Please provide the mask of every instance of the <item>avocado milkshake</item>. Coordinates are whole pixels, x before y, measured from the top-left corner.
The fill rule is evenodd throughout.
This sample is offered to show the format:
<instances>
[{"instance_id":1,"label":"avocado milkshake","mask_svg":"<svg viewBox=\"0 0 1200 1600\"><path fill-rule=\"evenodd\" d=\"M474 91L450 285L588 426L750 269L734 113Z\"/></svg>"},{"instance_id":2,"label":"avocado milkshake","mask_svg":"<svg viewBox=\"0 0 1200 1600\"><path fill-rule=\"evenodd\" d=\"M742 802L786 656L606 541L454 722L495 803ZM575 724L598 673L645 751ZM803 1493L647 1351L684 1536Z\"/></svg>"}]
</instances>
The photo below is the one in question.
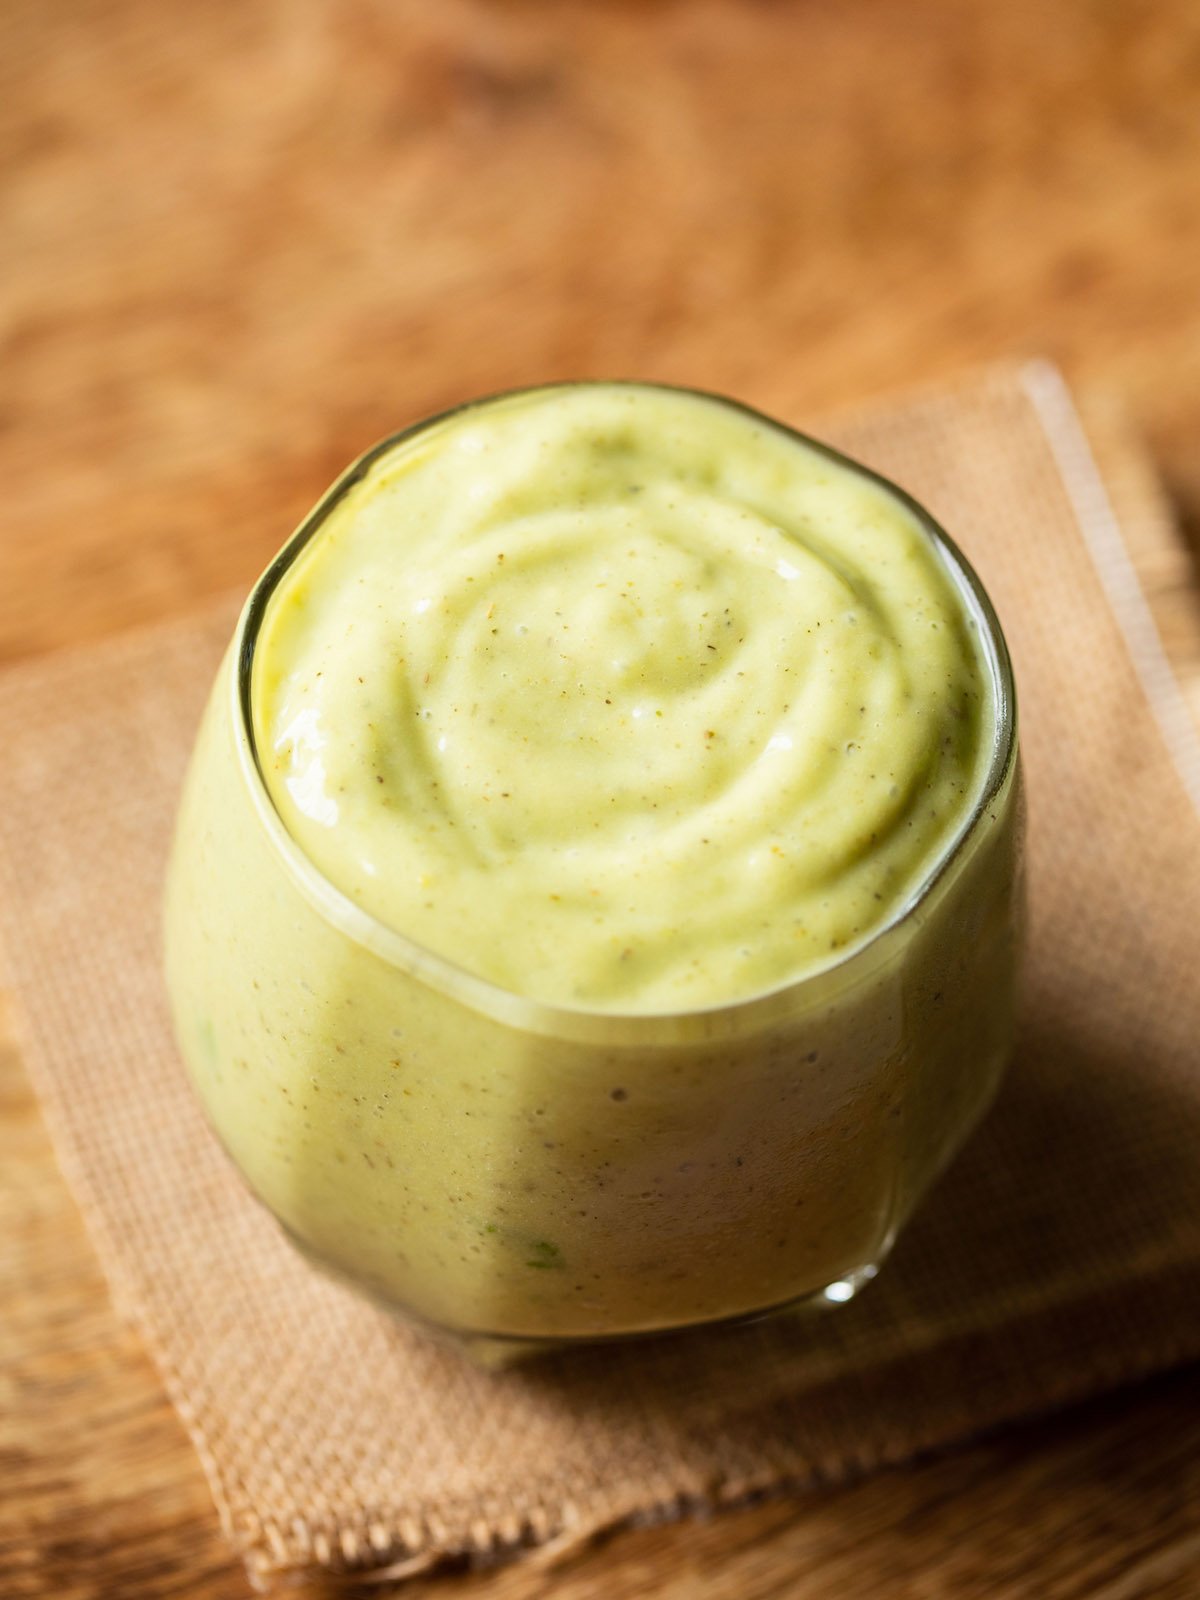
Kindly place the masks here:
<instances>
[{"instance_id":1,"label":"avocado milkshake","mask_svg":"<svg viewBox=\"0 0 1200 1600\"><path fill-rule=\"evenodd\" d=\"M911 503L870 475L741 407L707 396L643 385L586 384L527 391L465 408L382 447L336 488L255 591L211 700L184 798L168 891L168 975L181 1045L212 1122L253 1188L309 1253L391 1302L463 1334L543 1340L638 1332L753 1313L860 1278L988 1101L1010 1045L1020 814L1007 663L992 616L954 554Z\"/></svg>"}]
</instances>

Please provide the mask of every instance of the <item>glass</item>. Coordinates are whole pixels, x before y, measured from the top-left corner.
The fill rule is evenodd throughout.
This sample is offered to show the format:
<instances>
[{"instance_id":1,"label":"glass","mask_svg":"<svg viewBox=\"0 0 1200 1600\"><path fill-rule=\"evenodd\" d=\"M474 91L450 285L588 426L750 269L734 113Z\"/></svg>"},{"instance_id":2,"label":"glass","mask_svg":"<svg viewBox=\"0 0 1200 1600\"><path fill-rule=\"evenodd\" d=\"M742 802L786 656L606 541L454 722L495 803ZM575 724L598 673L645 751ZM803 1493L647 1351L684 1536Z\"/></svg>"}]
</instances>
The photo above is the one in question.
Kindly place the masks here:
<instances>
[{"instance_id":1,"label":"glass","mask_svg":"<svg viewBox=\"0 0 1200 1600\"><path fill-rule=\"evenodd\" d=\"M284 828L261 776L249 706L256 642L269 598L298 553L375 459L420 429L386 440L348 470L302 525L251 593L206 708L180 810L166 899L166 968L178 1041L211 1123L251 1188L308 1257L391 1306L451 1335L485 1361L552 1345L641 1335L847 1300L876 1272L904 1220L990 1103L1011 1048L1022 914L1022 806L1012 669L995 613L968 563L929 516L890 484L938 546L988 648L996 713L991 764L981 797L949 851L887 926L831 967L758 998L680 1014L618 1015L535 1003L470 975L376 921L319 874ZM823 444L805 443L873 478Z\"/></svg>"}]
</instances>

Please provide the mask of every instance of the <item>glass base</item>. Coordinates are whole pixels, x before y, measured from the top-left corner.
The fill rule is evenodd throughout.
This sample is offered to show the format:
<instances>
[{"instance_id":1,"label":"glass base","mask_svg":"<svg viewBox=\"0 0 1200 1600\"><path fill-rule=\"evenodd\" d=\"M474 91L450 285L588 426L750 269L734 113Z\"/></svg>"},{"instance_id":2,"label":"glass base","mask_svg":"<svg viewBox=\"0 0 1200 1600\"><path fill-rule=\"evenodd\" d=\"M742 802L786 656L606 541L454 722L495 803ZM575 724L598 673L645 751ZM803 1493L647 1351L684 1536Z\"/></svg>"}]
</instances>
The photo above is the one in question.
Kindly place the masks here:
<instances>
[{"instance_id":1,"label":"glass base","mask_svg":"<svg viewBox=\"0 0 1200 1600\"><path fill-rule=\"evenodd\" d=\"M897 1229L894 1224L880 1245L875 1260L850 1270L822 1287L766 1307L709 1319L612 1333L554 1335L543 1339L531 1335L478 1332L433 1322L357 1278L319 1254L282 1222L278 1224L291 1245L318 1271L371 1300L382 1309L409 1322L433 1340L458 1352L479 1368L496 1372L541 1356L663 1338L693 1332L717 1332L775 1318L798 1317L846 1305L875 1277L895 1240Z\"/></svg>"},{"instance_id":2,"label":"glass base","mask_svg":"<svg viewBox=\"0 0 1200 1600\"><path fill-rule=\"evenodd\" d=\"M568 1351L627 1344L692 1332L711 1332L735 1328L762 1321L829 1310L851 1301L878 1273L879 1263L869 1263L854 1269L821 1288L777 1305L696 1323L611 1334L556 1336L545 1340L519 1335L480 1334L425 1327L436 1337L458 1350L477 1367L496 1372L538 1357Z\"/></svg>"}]
</instances>

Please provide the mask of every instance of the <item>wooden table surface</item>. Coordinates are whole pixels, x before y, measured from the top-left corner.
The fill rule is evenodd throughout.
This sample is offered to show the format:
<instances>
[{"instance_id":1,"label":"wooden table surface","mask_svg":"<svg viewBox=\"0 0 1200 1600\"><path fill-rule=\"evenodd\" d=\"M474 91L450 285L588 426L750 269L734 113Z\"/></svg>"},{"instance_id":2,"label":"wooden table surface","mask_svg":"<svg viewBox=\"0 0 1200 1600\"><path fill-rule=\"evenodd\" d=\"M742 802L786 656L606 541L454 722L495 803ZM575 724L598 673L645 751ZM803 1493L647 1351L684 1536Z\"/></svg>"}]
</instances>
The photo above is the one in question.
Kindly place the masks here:
<instances>
[{"instance_id":1,"label":"wooden table surface","mask_svg":"<svg viewBox=\"0 0 1200 1600\"><path fill-rule=\"evenodd\" d=\"M796 419L864 394L956 372L995 355L1047 353L1075 380L1122 391L1194 539L1200 511L1200 10L1192 0L978 4L965 0L594 0L326 0L4 0L0 8L0 158L4 163L0 458L7 514L0 537L0 659L17 659L183 610L228 585L245 585L340 466L378 435L464 396L551 376L642 375L723 389ZM843 1597L1136 1600L1200 1595L1200 1373L1191 1371L842 1490L678 1526L622 1533L552 1573L533 1564L415 1584L413 1597ZM244 1597L249 1586L221 1539L198 1465L137 1341L117 1319L12 1048L0 1058L0 1596ZM1137 557L1170 649L1200 697L1200 657L1191 628L1194 572L1171 551L1142 549Z\"/></svg>"}]
</instances>

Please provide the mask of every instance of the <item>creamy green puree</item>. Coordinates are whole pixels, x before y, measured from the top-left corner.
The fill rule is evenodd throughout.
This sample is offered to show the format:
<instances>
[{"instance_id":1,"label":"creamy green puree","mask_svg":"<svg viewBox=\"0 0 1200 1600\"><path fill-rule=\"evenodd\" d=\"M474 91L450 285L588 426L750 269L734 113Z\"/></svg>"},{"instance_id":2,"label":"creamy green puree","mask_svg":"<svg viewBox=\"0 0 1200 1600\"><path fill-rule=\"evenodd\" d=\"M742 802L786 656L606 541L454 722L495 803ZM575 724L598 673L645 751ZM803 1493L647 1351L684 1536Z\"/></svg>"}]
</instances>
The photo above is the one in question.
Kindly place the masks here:
<instances>
[{"instance_id":1,"label":"creamy green puree","mask_svg":"<svg viewBox=\"0 0 1200 1600\"><path fill-rule=\"evenodd\" d=\"M884 1255L897 1228L988 1103L1010 1047L1020 902L1020 794L1007 661L994 617L956 555L897 491L729 402L652 386L559 386L470 406L374 452L332 490L252 595L211 695L181 806L166 898L166 973L181 1050L213 1126L254 1191L310 1255L381 1298L477 1341L594 1338L746 1315L823 1291L843 1299Z\"/></svg>"},{"instance_id":2,"label":"creamy green puree","mask_svg":"<svg viewBox=\"0 0 1200 1600\"><path fill-rule=\"evenodd\" d=\"M917 516L892 492L754 415L720 401L667 389L599 384L544 390L465 410L385 454L339 505L275 593L259 642L254 715L265 779L287 828L329 880L382 922L493 983L540 1000L625 1011L692 1009L749 996L826 965L893 915L964 822L993 751L990 677L973 617Z\"/></svg>"}]
</instances>

